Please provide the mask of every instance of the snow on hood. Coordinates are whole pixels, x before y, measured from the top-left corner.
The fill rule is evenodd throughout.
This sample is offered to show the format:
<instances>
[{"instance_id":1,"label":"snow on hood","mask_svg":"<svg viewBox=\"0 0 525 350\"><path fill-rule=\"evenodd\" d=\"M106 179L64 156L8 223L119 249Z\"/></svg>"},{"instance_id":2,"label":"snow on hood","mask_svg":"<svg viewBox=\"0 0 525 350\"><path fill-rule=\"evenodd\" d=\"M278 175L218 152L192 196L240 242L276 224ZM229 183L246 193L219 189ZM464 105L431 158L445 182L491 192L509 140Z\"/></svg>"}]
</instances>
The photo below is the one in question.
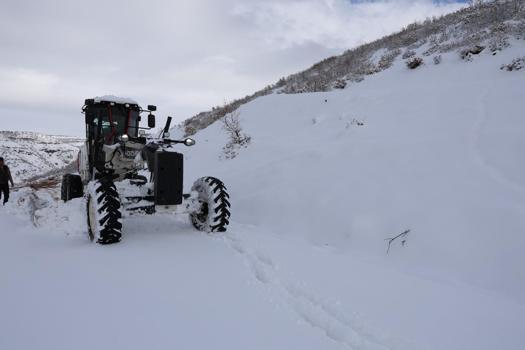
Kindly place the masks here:
<instances>
[{"instance_id":1,"label":"snow on hood","mask_svg":"<svg viewBox=\"0 0 525 350\"><path fill-rule=\"evenodd\" d=\"M107 102L113 102L121 104L129 103L130 104L137 104L138 106L138 102L130 98L114 96L115 95L106 95L102 96L98 96L93 98L96 103L104 101Z\"/></svg>"}]
</instances>

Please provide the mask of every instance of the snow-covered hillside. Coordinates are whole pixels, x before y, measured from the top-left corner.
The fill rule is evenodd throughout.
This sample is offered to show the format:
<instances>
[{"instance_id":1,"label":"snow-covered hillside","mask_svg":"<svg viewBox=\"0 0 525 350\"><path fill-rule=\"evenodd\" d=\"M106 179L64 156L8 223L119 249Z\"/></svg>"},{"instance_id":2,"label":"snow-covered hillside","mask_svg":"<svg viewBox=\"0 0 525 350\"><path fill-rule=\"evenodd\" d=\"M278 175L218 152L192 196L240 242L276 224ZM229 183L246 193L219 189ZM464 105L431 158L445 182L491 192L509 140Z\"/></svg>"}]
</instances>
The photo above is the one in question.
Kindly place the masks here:
<instances>
[{"instance_id":1,"label":"snow-covered hillside","mask_svg":"<svg viewBox=\"0 0 525 350\"><path fill-rule=\"evenodd\" d=\"M197 173L214 173L230 185L233 201L233 220L259 229L259 237L246 233L254 246L280 256L281 271L306 284L315 294L341 301L341 310L367 315L384 330L415 342L421 348L454 349L521 349L525 343L525 257L522 251L525 241L525 165L522 153L525 148L525 71L501 71L500 66L525 53L525 42L514 41L511 48L496 56L485 53L467 63L453 53L443 56L441 65L428 65L413 71L408 69L402 60L397 60L391 69L368 79L352 89L326 93L287 95L274 94L257 100L239 109L244 133L252 137L252 143L233 160L219 162L221 146L228 142L219 122L196 135L198 146L190 152L189 167ZM387 239L410 229L404 246L398 238L386 255Z\"/></svg>"},{"instance_id":2,"label":"snow-covered hillside","mask_svg":"<svg viewBox=\"0 0 525 350\"><path fill-rule=\"evenodd\" d=\"M259 98L276 92L289 94L311 92L325 92L335 89L352 88L368 77L390 69L395 59L403 59L408 65L416 61L428 64L440 64L443 54L456 53L465 60L469 60L481 50L496 55L510 46L512 40L522 40L525 36L525 3L521 0L495 0L493 1L477 1L475 6L467 6L456 12L437 18L428 19L421 23L412 23L401 31L346 51L340 55L327 58L304 71L293 74L255 93L233 101L223 106L214 107L211 111L203 112L184 121L181 126L187 135L191 135L204 128L247 103ZM517 65L523 67L525 57L518 57Z\"/></svg>"},{"instance_id":3,"label":"snow-covered hillside","mask_svg":"<svg viewBox=\"0 0 525 350\"><path fill-rule=\"evenodd\" d=\"M78 153L78 147L83 141L77 138L62 136L52 136L29 132L22 132L0 131L0 154L9 166L13 175L15 182L22 182L36 176L61 169L75 161Z\"/></svg>"},{"instance_id":4,"label":"snow-covered hillside","mask_svg":"<svg viewBox=\"0 0 525 350\"><path fill-rule=\"evenodd\" d=\"M442 54L439 64L429 62L411 71L401 56L395 58L390 68L342 90L288 95L275 93L256 99L238 109L242 130L252 141L227 160L222 149L229 141L220 121L195 134L197 146L181 149L185 154L185 190L189 190L194 179L204 175L217 176L225 182L232 197L232 222L228 232L211 236L195 231L185 217L126 215L121 244L98 247L87 240L83 198L59 203L58 188L20 189L6 207L0 207L1 236L0 255L0 349L324 349L354 349L519 350L525 347L525 167L522 154L525 147L525 69L508 71L504 66L525 55L525 40L511 39L509 45L495 56L488 49L464 59L455 51ZM414 49L418 57L430 47L426 44Z\"/></svg>"}]
</instances>

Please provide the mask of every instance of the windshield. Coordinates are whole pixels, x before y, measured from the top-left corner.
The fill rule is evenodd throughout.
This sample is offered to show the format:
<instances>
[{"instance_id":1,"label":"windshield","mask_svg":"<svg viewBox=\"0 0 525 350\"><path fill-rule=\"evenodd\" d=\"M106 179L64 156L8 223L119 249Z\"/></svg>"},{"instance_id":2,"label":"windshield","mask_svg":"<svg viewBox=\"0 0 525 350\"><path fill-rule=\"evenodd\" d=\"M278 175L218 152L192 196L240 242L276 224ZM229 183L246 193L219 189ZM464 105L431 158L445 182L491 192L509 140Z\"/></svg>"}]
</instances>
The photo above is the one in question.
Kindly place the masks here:
<instances>
[{"instance_id":1,"label":"windshield","mask_svg":"<svg viewBox=\"0 0 525 350\"><path fill-rule=\"evenodd\" d=\"M104 144L113 144L117 141L117 137L127 133L131 137L137 137L139 124L139 115L138 111L132 110L119 105L109 107L105 106L97 111L93 111L89 127L89 133L93 139L99 139L98 131L99 123L100 122L101 133L100 137L104 139Z\"/></svg>"}]
</instances>

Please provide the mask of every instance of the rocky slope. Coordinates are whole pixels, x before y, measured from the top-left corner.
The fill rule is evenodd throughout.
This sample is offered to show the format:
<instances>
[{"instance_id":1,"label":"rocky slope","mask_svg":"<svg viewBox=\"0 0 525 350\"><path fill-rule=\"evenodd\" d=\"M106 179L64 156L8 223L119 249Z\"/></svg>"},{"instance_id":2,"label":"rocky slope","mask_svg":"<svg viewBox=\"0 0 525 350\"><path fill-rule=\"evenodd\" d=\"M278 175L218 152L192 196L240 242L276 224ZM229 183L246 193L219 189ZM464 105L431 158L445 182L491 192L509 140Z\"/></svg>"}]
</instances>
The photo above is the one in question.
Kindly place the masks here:
<instances>
[{"instance_id":1,"label":"rocky slope","mask_svg":"<svg viewBox=\"0 0 525 350\"><path fill-rule=\"evenodd\" d=\"M6 163L10 168L15 182L19 183L27 181L37 176L58 171L76 161L78 149L83 140L78 138L63 136L53 136L30 132L0 131L0 157L4 158Z\"/></svg>"}]
</instances>

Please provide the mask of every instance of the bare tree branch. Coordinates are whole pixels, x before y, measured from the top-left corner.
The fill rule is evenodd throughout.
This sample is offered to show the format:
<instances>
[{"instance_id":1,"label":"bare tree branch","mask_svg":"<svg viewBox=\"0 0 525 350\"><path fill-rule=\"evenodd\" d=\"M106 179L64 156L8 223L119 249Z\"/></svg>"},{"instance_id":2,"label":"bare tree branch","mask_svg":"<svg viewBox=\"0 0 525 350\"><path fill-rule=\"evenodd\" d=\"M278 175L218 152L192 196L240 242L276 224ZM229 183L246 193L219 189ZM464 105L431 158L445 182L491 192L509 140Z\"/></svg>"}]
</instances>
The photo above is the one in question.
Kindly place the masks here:
<instances>
[{"instance_id":1,"label":"bare tree branch","mask_svg":"<svg viewBox=\"0 0 525 350\"><path fill-rule=\"evenodd\" d=\"M239 118L240 114L237 110L231 113L226 115L222 120L223 125L222 126L224 130L228 133L229 137L229 141L223 148L226 159L232 159L236 157L238 152L241 147L246 147L251 141L251 137L248 135L242 132L242 127L241 127Z\"/></svg>"},{"instance_id":2,"label":"bare tree branch","mask_svg":"<svg viewBox=\"0 0 525 350\"><path fill-rule=\"evenodd\" d=\"M406 242L406 238L407 236L411 231L412 230L408 229L394 237L390 238L387 238L384 240L388 241L387 255L389 253L391 246L391 245L396 239L403 238L402 243L403 247Z\"/></svg>"}]
</instances>

